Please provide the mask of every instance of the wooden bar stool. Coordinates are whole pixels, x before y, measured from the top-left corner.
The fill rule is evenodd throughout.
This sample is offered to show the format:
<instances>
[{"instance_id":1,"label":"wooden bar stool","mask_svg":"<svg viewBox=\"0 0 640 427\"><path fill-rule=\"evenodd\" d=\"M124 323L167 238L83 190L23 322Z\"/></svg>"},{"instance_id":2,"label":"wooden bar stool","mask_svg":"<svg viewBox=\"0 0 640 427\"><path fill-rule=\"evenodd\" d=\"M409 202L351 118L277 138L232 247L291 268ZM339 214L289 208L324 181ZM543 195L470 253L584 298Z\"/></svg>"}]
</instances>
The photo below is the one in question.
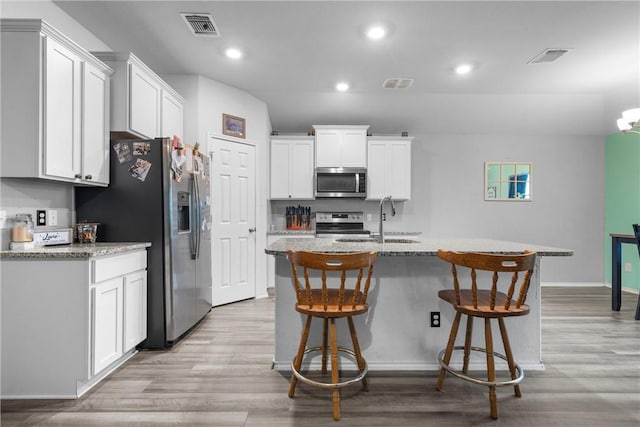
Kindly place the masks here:
<instances>
[{"instance_id":1,"label":"wooden bar stool","mask_svg":"<svg viewBox=\"0 0 640 427\"><path fill-rule=\"evenodd\" d=\"M437 256L451 264L454 290L439 290L438 297L452 305L456 312L446 349L441 351L438 356L441 368L436 390L442 390L446 372L464 380L489 387L490 414L493 419L498 419L496 396L496 386L514 386L515 396L522 397L519 385L524 376L523 370L515 363L504 321L506 317L527 315L530 310L525 302L535 264L535 253L530 251L517 255L499 255L479 253L467 253L439 250ZM470 351L486 352L487 380L472 377L468 373ZM473 323L475 317L483 318L485 327L485 348L471 347ZM506 359L512 380L496 381L494 357ZM497 319L506 356L494 351L490 319ZM490 289L478 289L477 271L492 271L492 283ZM464 346L454 346L462 314L467 315L465 342ZM457 267L465 267L470 270L471 289L461 289ZM463 363L462 370L456 370L449 366L452 354L456 350L463 350ZM499 273L510 273L506 293L499 291ZM520 272L524 273L522 277L514 300Z\"/></svg>"},{"instance_id":2,"label":"wooden bar stool","mask_svg":"<svg viewBox=\"0 0 640 427\"><path fill-rule=\"evenodd\" d=\"M340 419L340 388L362 381L363 391L367 390L366 376L367 372L367 364L361 353L353 320L353 316L368 312L367 298L374 265L377 258L377 252L349 253L319 253L289 250L286 255L291 264L292 280L296 295L295 310L307 316L302 333L297 353L291 365L292 375L288 396L293 399L298 379L311 385L332 390L333 408L333 417L336 421ZM327 352L328 348L330 352L331 372L331 382L316 381L301 373L301 367L304 356L313 352L322 352L322 374L327 374ZM338 352L349 354L355 358L360 373L354 378L340 381ZM335 321L339 318L347 318L353 349L338 347ZM323 328L322 345L308 348L307 344L312 318L323 318ZM315 288L310 277L310 270L319 270L319 285L314 280ZM336 276L337 286L327 281L328 274ZM298 267L302 267L304 286L300 283Z\"/></svg>"}]
</instances>

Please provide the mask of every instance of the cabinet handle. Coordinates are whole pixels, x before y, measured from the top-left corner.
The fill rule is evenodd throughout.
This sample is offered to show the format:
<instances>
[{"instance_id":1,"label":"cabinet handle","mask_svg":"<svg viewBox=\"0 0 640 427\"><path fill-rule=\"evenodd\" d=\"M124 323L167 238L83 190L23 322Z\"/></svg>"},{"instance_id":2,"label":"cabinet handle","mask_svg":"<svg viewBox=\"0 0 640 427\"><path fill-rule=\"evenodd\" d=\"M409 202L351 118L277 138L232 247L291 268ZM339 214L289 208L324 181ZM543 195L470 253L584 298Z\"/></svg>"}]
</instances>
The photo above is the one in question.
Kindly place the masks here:
<instances>
[{"instance_id":1,"label":"cabinet handle","mask_svg":"<svg viewBox=\"0 0 640 427\"><path fill-rule=\"evenodd\" d=\"M80 174L75 174L74 178L75 177L77 179L83 178L82 177L82 175Z\"/></svg>"},{"instance_id":2,"label":"cabinet handle","mask_svg":"<svg viewBox=\"0 0 640 427\"><path fill-rule=\"evenodd\" d=\"M86 175L85 178L85 179L90 180L92 179L92 175L88 174L90 175Z\"/></svg>"},{"instance_id":3,"label":"cabinet handle","mask_svg":"<svg viewBox=\"0 0 640 427\"><path fill-rule=\"evenodd\" d=\"M248 232L249 231L251 233L255 232L256 230L255 226L254 228L249 228Z\"/></svg>"}]
</instances>

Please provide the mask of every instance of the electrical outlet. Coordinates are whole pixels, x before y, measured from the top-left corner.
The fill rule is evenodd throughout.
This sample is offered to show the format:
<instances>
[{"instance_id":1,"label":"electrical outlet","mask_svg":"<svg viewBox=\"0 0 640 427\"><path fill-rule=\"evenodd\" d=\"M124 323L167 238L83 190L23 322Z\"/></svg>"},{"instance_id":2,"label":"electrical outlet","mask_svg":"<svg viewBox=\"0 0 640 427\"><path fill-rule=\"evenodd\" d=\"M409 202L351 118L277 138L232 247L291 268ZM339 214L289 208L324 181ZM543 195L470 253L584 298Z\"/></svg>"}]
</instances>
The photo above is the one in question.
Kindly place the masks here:
<instances>
[{"instance_id":1,"label":"electrical outlet","mask_svg":"<svg viewBox=\"0 0 640 427\"><path fill-rule=\"evenodd\" d=\"M36 210L36 225L39 226L46 226L47 224L46 211L44 210Z\"/></svg>"},{"instance_id":2,"label":"electrical outlet","mask_svg":"<svg viewBox=\"0 0 640 427\"><path fill-rule=\"evenodd\" d=\"M46 221L46 223L50 226L56 226L58 225L58 221L57 210L47 210Z\"/></svg>"},{"instance_id":3,"label":"electrical outlet","mask_svg":"<svg viewBox=\"0 0 640 427\"><path fill-rule=\"evenodd\" d=\"M632 264L630 263L625 263L624 266L624 271L627 272L632 272Z\"/></svg>"},{"instance_id":4,"label":"electrical outlet","mask_svg":"<svg viewBox=\"0 0 640 427\"><path fill-rule=\"evenodd\" d=\"M5 210L0 210L0 228L5 228L6 226L6 224L7 214Z\"/></svg>"},{"instance_id":5,"label":"electrical outlet","mask_svg":"<svg viewBox=\"0 0 640 427\"><path fill-rule=\"evenodd\" d=\"M368 221L372 221L372 213L371 215L370 213L366 215L367 222Z\"/></svg>"},{"instance_id":6,"label":"electrical outlet","mask_svg":"<svg viewBox=\"0 0 640 427\"><path fill-rule=\"evenodd\" d=\"M440 312L430 312L430 326L433 327L440 327L441 321L441 317Z\"/></svg>"}]
</instances>

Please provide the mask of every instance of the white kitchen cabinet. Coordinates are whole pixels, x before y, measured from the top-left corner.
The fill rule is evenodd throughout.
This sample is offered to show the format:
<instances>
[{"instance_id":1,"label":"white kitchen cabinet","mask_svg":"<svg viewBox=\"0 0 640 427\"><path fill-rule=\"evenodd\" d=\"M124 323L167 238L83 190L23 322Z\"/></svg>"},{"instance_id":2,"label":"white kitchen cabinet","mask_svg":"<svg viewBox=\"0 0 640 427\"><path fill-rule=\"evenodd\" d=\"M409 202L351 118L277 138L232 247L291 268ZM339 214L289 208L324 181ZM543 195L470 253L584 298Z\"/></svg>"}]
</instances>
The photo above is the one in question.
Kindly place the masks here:
<instances>
[{"instance_id":1,"label":"white kitchen cabinet","mask_svg":"<svg viewBox=\"0 0 640 427\"><path fill-rule=\"evenodd\" d=\"M411 196L411 149L412 137L370 137L368 141L367 195L367 199L379 200L390 195L394 200L410 200Z\"/></svg>"},{"instance_id":2,"label":"white kitchen cabinet","mask_svg":"<svg viewBox=\"0 0 640 427\"><path fill-rule=\"evenodd\" d=\"M184 103L182 98L174 91L170 88L167 87L162 89L162 102L161 106L162 114L162 118L161 122L162 128L160 135L162 136L171 138L175 135L182 139L183 135Z\"/></svg>"},{"instance_id":3,"label":"white kitchen cabinet","mask_svg":"<svg viewBox=\"0 0 640 427\"><path fill-rule=\"evenodd\" d=\"M136 353L135 346L146 338L146 249L137 249L115 254L82 258L59 258L3 257L0 281L2 295L0 312L1 340L1 398L77 398Z\"/></svg>"},{"instance_id":4,"label":"white kitchen cabinet","mask_svg":"<svg viewBox=\"0 0 640 427\"><path fill-rule=\"evenodd\" d=\"M123 353L132 349L147 337L147 276L145 271L139 271L125 276L123 286L123 295L124 299L123 306L124 310L123 325Z\"/></svg>"},{"instance_id":5,"label":"white kitchen cabinet","mask_svg":"<svg viewBox=\"0 0 640 427\"><path fill-rule=\"evenodd\" d=\"M42 20L24 19L3 19L0 23L2 34L0 38L1 64L2 118L1 177L16 177L39 178L83 184L104 186L108 184L108 136L109 87L112 70L96 58Z\"/></svg>"},{"instance_id":6,"label":"white kitchen cabinet","mask_svg":"<svg viewBox=\"0 0 640 427\"><path fill-rule=\"evenodd\" d=\"M109 181L109 107L110 97L109 92L110 84L110 77L91 64L85 62L83 72L83 134L82 179L87 182L107 185Z\"/></svg>"},{"instance_id":7,"label":"white kitchen cabinet","mask_svg":"<svg viewBox=\"0 0 640 427\"><path fill-rule=\"evenodd\" d=\"M160 135L161 111L161 85L157 78L146 69L139 64L132 61L129 65L129 72L130 96L129 100L130 116L130 130L144 137L152 138ZM112 127L116 129L121 129L117 126Z\"/></svg>"},{"instance_id":8,"label":"white kitchen cabinet","mask_svg":"<svg viewBox=\"0 0 640 427\"><path fill-rule=\"evenodd\" d=\"M353 167L366 168L367 164L367 130L369 126L344 126L322 125L314 125L315 135L316 167Z\"/></svg>"},{"instance_id":9,"label":"white kitchen cabinet","mask_svg":"<svg viewBox=\"0 0 640 427\"><path fill-rule=\"evenodd\" d=\"M92 373L94 375L104 369L119 358L123 352L123 283L121 279L113 279L92 287Z\"/></svg>"},{"instance_id":10,"label":"white kitchen cabinet","mask_svg":"<svg viewBox=\"0 0 640 427\"><path fill-rule=\"evenodd\" d=\"M289 137L284 136L271 139L270 190L271 199L314 199L313 183L314 175L314 142L313 137Z\"/></svg>"},{"instance_id":11,"label":"white kitchen cabinet","mask_svg":"<svg viewBox=\"0 0 640 427\"><path fill-rule=\"evenodd\" d=\"M96 56L115 70L111 87L111 131L141 138L172 137L176 135L183 140L183 119L184 99L159 76L132 53L108 52L93 52Z\"/></svg>"}]
</instances>

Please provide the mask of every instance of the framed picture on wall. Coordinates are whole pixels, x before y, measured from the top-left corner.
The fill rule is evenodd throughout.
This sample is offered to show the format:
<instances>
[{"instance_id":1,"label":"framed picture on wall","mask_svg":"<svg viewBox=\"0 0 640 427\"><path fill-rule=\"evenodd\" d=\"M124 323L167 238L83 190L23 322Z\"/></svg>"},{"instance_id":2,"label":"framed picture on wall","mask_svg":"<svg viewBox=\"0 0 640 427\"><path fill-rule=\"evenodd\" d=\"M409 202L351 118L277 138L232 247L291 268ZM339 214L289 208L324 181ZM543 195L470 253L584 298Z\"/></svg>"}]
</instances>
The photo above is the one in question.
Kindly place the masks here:
<instances>
[{"instance_id":1,"label":"framed picture on wall","mask_svg":"<svg viewBox=\"0 0 640 427\"><path fill-rule=\"evenodd\" d=\"M246 123L245 119L240 117L235 116L223 113L223 121L222 126L224 135L232 136L242 138L244 139L246 136L246 128L245 130Z\"/></svg>"}]
</instances>

